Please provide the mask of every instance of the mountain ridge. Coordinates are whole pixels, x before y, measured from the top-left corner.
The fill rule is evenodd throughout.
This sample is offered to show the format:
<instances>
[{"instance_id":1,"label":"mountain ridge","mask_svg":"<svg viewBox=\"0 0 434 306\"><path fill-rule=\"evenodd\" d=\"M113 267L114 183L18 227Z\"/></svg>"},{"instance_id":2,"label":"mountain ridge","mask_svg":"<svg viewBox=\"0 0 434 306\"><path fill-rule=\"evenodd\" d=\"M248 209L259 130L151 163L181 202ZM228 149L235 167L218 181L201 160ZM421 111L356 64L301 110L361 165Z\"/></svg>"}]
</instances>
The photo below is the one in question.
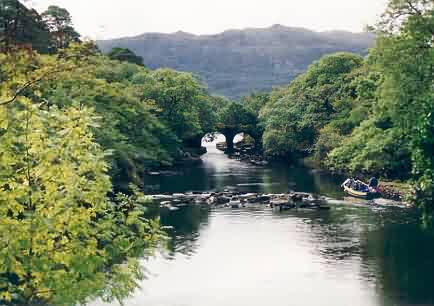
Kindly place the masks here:
<instances>
[{"instance_id":1,"label":"mountain ridge","mask_svg":"<svg viewBox=\"0 0 434 306\"><path fill-rule=\"evenodd\" d=\"M181 31L170 33L145 33L130 37L98 41L98 45L104 53L115 47L128 48L144 58L145 65L151 69L168 68L190 72L198 76L203 82L207 84L211 93L237 99L251 92L268 91L273 87L287 84L306 69L308 65L326 54L344 51L357 53L363 55L367 54L368 48L374 45L374 35L369 33L356 33L338 30L320 32L298 27L290 27L277 24L265 28L230 29L217 34L198 35Z\"/></svg>"},{"instance_id":2,"label":"mountain ridge","mask_svg":"<svg viewBox=\"0 0 434 306\"><path fill-rule=\"evenodd\" d=\"M287 26L280 24L274 24L267 27L255 27L235 28L231 28L220 32L209 34L197 34L180 30L168 33L164 32L145 32L140 34L129 36L115 37L99 40L100 42L109 41L124 39L130 39L139 38L148 35L165 35L169 36L182 35L194 37L209 37L218 36L224 34L228 32L236 32L270 30L276 29L299 30L314 33L322 34L333 33L343 33L357 35L366 35L371 33L363 32L355 32L347 30L341 30L337 29L331 30L318 31L302 27Z\"/></svg>"}]
</instances>

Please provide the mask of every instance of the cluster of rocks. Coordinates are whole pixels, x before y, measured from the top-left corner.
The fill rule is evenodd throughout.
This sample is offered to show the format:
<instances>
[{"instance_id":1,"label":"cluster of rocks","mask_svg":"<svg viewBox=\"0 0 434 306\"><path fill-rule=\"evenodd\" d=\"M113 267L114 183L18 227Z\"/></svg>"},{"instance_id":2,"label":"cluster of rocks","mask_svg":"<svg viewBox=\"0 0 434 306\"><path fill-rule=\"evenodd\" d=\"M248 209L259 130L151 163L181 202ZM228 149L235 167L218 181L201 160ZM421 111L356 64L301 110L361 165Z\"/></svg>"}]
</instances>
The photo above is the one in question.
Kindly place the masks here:
<instances>
[{"instance_id":1,"label":"cluster of rocks","mask_svg":"<svg viewBox=\"0 0 434 306\"><path fill-rule=\"evenodd\" d=\"M264 159L262 155L255 151L255 146L245 145L241 142L237 143L236 142L233 152L229 153L228 156L231 159L244 162L248 162L256 166L267 166L269 163ZM216 148L222 151L227 151L226 142L216 143Z\"/></svg>"},{"instance_id":2,"label":"cluster of rocks","mask_svg":"<svg viewBox=\"0 0 434 306\"><path fill-rule=\"evenodd\" d=\"M408 186L396 186L392 183L381 183L379 187L380 194L383 198L395 201L403 201L410 193L411 192Z\"/></svg>"},{"instance_id":3,"label":"cluster of rocks","mask_svg":"<svg viewBox=\"0 0 434 306\"><path fill-rule=\"evenodd\" d=\"M402 195L394 190L391 190L387 189L385 190L381 190L381 192L380 193L383 198L392 200L397 201L402 201Z\"/></svg>"},{"instance_id":4,"label":"cluster of rocks","mask_svg":"<svg viewBox=\"0 0 434 306\"><path fill-rule=\"evenodd\" d=\"M161 206L170 209L177 209L177 207L189 204L205 205L215 207L225 207L236 208L260 206L265 206L281 210L296 208L321 209L328 209L326 199L312 194L304 193L298 193L294 192L282 194L271 194L245 193L227 190L223 192L217 192L203 193L199 192L177 193L169 195L151 195L150 198Z\"/></svg>"},{"instance_id":5,"label":"cluster of rocks","mask_svg":"<svg viewBox=\"0 0 434 306\"><path fill-rule=\"evenodd\" d=\"M262 156L258 154L254 154L247 152L239 151L237 151L232 154L229 155L229 158L234 159L240 161L248 162L256 166L267 166L269 163L265 160L264 160Z\"/></svg>"}]
</instances>

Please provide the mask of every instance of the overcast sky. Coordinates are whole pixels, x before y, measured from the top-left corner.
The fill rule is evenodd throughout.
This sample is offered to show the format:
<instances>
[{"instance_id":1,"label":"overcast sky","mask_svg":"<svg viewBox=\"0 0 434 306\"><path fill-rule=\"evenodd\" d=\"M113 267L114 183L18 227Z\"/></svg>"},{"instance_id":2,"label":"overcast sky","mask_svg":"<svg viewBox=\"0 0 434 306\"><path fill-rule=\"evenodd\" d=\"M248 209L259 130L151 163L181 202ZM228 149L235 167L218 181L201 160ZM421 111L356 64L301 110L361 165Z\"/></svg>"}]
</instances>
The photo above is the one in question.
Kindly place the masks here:
<instances>
[{"instance_id":1,"label":"overcast sky","mask_svg":"<svg viewBox=\"0 0 434 306\"><path fill-rule=\"evenodd\" d=\"M82 35L95 39L102 39L136 35L146 32L161 32L168 33L175 32L180 30L196 34L214 34L229 29L240 29L248 27L267 27L277 23L288 26L303 27L318 31L331 30L346 30L356 32L363 31L365 24L373 24L385 8L386 0L33 0L35 8L41 11L53 4L61 6L69 10L73 18L75 27Z\"/></svg>"}]
</instances>

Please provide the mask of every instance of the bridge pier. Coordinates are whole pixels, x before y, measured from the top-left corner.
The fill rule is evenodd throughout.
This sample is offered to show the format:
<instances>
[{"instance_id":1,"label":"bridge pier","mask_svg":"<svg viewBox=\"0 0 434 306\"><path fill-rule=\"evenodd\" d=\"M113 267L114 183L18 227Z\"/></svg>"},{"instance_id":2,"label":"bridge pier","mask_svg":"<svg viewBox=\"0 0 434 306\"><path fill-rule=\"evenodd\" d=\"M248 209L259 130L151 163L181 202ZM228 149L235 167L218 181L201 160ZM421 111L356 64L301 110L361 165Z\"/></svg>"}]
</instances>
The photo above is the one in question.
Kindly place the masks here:
<instances>
[{"instance_id":1,"label":"bridge pier","mask_svg":"<svg viewBox=\"0 0 434 306\"><path fill-rule=\"evenodd\" d=\"M225 137L226 139L227 148L226 149L226 153L230 153L234 152L234 139L235 137L238 133L239 132L233 129L225 129L220 131Z\"/></svg>"}]
</instances>

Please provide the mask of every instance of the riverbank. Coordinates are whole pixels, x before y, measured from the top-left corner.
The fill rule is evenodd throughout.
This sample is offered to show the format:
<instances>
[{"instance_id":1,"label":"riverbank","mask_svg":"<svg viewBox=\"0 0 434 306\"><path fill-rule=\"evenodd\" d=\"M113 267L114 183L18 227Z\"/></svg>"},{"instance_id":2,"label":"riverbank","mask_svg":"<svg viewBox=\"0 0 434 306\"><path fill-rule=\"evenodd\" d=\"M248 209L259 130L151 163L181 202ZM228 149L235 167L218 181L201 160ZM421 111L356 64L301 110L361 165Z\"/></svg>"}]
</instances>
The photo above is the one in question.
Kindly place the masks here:
<instances>
[{"instance_id":1,"label":"riverbank","mask_svg":"<svg viewBox=\"0 0 434 306\"><path fill-rule=\"evenodd\" d=\"M408 199L411 197L412 189L410 183L404 182L383 180L380 176L379 181L379 189L381 197L388 200L404 202L408 203ZM356 175L339 171L332 171L319 162L315 161L312 157L308 157L297 160L297 162L302 165L308 168L313 169L318 169L327 172L341 175L345 177L355 177L363 181L369 181L369 177L363 174Z\"/></svg>"},{"instance_id":2,"label":"riverbank","mask_svg":"<svg viewBox=\"0 0 434 306\"><path fill-rule=\"evenodd\" d=\"M381 181L379 185L380 193L382 197L393 200L407 202L410 197L411 197L412 189L410 183L392 181L388 182L389 181Z\"/></svg>"},{"instance_id":3,"label":"riverbank","mask_svg":"<svg viewBox=\"0 0 434 306\"><path fill-rule=\"evenodd\" d=\"M234 144L234 149L230 152L227 151L227 147L225 142L221 142L216 144L216 148L221 151L226 153L229 158L243 162L247 162L253 165L258 166L266 166L270 163L264 157L262 153L255 149L255 147L251 144L245 143L241 141Z\"/></svg>"},{"instance_id":4,"label":"riverbank","mask_svg":"<svg viewBox=\"0 0 434 306\"><path fill-rule=\"evenodd\" d=\"M380 180L379 189L381 197L385 199L394 201L405 202L409 199L411 195L412 189L410 184L405 182L391 181ZM235 159L241 161L246 161L254 165L259 166L265 166L269 165L270 161L266 160L264 156L259 153L252 151L249 147L245 148L241 145L239 148L235 148L234 152L228 155L230 158ZM311 159L302 159L301 161L297 161L300 165L304 166L312 170L319 171L330 172L330 170L317 163L312 162ZM370 179L368 177L361 175L357 175L355 176L367 182ZM337 173L343 176L351 176L350 174L346 173Z\"/></svg>"}]
</instances>

